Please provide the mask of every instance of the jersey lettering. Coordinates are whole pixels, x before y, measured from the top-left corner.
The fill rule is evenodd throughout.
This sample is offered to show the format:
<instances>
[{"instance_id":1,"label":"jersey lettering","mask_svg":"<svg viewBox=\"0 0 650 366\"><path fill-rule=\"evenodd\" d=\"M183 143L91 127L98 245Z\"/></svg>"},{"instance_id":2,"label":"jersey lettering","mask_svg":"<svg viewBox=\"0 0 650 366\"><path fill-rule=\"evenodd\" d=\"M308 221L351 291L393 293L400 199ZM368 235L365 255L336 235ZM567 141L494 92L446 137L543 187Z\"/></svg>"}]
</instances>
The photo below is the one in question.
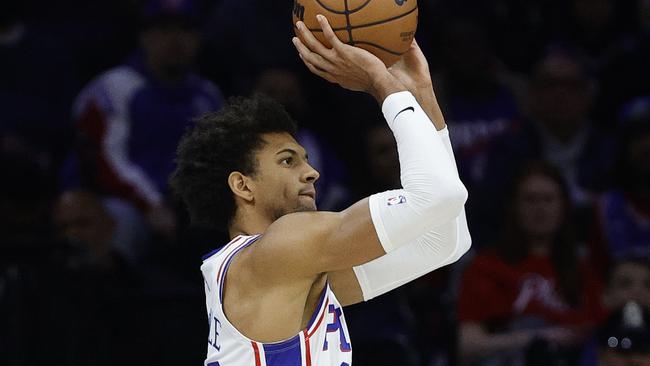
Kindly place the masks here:
<instances>
[{"instance_id":1,"label":"jersey lettering","mask_svg":"<svg viewBox=\"0 0 650 366\"><path fill-rule=\"evenodd\" d=\"M211 316L210 323L210 331L208 339L208 344L215 348L218 351L220 351L221 347L219 340L219 336L221 328L221 323L218 318ZM209 314L212 315L212 313Z\"/></svg>"},{"instance_id":2,"label":"jersey lettering","mask_svg":"<svg viewBox=\"0 0 650 366\"><path fill-rule=\"evenodd\" d=\"M340 345L340 350L343 352L351 352L351 345L347 341L343 327L340 318L342 314L341 308L336 307L334 304L330 304L328 310L329 313L333 315L333 321L327 325L327 333L323 347L323 351L327 351L328 347L327 334L339 331Z\"/></svg>"}]
</instances>

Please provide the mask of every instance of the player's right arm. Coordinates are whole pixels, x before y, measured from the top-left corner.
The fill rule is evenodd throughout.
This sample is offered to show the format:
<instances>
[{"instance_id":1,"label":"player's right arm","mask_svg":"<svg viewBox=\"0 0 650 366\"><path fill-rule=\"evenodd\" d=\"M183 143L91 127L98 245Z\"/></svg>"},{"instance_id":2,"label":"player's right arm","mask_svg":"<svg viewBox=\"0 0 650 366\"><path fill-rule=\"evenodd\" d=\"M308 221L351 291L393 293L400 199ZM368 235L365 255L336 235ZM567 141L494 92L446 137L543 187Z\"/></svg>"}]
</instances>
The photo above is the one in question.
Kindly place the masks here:
<instances>
[{"instance_id":1,"label":"player's right arm","mask_svg":"<svg viewBox=\"0 0 650 366\"><path fill-rule=\"evenodd\" d=\"M402 190L379 193L361 201L340 213L311 212L286 215L271 225L256 247L253 267L266 274L276 274L282 277L310 277L316 274L346 269L365 263L408 244L432 229L457 218L462 210L467 194L454 165L449 159L443 142L438 138L436 129L413 96L391 75L380 60L367 52L340 42L323 19L319 19L326 35L333 48L328 50L307 32L301 34L305 43L295 40L302 59L312 72L352 90L362 90L374 95L381 104L384 115L396 138L400 157Z\"/></svg>"}]
</instances>

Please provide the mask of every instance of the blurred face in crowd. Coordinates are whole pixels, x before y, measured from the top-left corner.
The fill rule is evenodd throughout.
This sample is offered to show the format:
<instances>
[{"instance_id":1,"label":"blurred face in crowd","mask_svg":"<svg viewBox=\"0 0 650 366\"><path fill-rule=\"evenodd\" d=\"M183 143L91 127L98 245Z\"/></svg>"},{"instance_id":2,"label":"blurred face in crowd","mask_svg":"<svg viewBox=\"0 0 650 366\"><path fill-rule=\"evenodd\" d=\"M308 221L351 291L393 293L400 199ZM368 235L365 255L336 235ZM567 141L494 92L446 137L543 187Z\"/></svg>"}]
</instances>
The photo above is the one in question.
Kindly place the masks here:
<instances>
[{"instance_id":1,"label":"blurred face in crowd","mask_svg":"<svg viewBox=\"0 0 650 366\"><path fill-rule=\"evenodd\" d=\"M559 228L564 217L565 204L560 187L554 180L544 175L534 174L525 178L518 189L515 208L520 225L525 235L531 238L543 239L547 239L555 235Z\"/></svg>"},{"instance_id":2,"label":"blurred face in crowd","mask_svg":"<svg viewBox=\"0 0 650 366\"><path fill-rule=\"evenodd\" d=\"M588 79L579 63L564 55L552 55L543 60L537 67L532 81L528 104L529 110L533 117L540 122L553 134L560 138L570 138L586 121L592 102Z\"/></svg>"},{"instance_id":3,"label":"blurred face in crowd","mask_svg":"<svg viewBox=\"0 0 650 366\"><path fill-rule=\"evenodd\" d=\"M250 178L249 187L252 193L252 202L257 210L261 210L265 216L274 221L284 215L295 212L316 210L316 198L315 183L319 177L319 173L309 164L305 150L295 140L289 133L268 133L263 135L264 145L256 154L257 168L255 174Z\"/></svg>"},{"instance_id":4,"label":"blurred face in crowd","mask_svg":"<svg viewBox=\"0 0 650 366\"><path fill-rule=\"evenodd\" d=\"M629 354L627 353L623 354L613 350L604 350L599 353L599 366L650 366L650 354L644 353L633 353Z\"/></svg>"},{"instance_id":5,"label":"blurred face in crowd","mask_svg":"<svg viewBox=\"0 0 650 366\"><path fill-rule=\"evenodd\" d=\"M148 28L141 33L140 41L141 45L144 50L147 62L152 69L155 75L164 81L173 82L183 78L193 65L200 46L200 35L198 30L184 25L180 22L171 22L171 21L154 25Z\"/></svg>"},{"instance_id":6,"label":"blurred face in crowd","mask_svg":"<svg viewBox=\"0 0 650 366\"><path fill-rule=\"evenodd\" d=\"M604 294L604 305L611 309L619 308L630 301L634 301L643 306L650 308L650 267L641 263L631 262L624 262L617 265L613 270L610 276L610 279Z\"/></svg>"},{"instance_id":7,"label":"blurred face in crowd","mask_svg":"<svg viewBox=\"0 0 650 366\"><path fill-rule=\"evenodd\" d=\"M54 211L54 221L58 229L59 235L74 245L93 252L104 251L109 247L115 227L115 223L105 210L100 200L91 193L78 191L69 191L63 193L56 204Z\"/></svg>"},{"instance_id":8,"label":"blurred face in crowd","mask_svg":"<svg viewBox=\"0 0 650 366\"><path fill-rule=\"evenodd\" d=\"M294 118L300 120L304 114L306 107L306 103L304 98L304 94L301 82L297 74L289 70L277 69L267 69L258 78L254 88L255 92L259 92L268 96L282 104Z\"/></svg>"},{"instance_id":9,"label":"blurred face in crowd","mask_svg":"<svg viewBox=\"0 0 650 366\"><path fill-rule=\"evenodd\" d=\"M370 128L367 134L367 149L366 154L372 181L379 186L378 189L394 189L400 187L399 162L396 143L393 135L389 128L385 126L378 126Z\"/></svg>"}]
</instances>

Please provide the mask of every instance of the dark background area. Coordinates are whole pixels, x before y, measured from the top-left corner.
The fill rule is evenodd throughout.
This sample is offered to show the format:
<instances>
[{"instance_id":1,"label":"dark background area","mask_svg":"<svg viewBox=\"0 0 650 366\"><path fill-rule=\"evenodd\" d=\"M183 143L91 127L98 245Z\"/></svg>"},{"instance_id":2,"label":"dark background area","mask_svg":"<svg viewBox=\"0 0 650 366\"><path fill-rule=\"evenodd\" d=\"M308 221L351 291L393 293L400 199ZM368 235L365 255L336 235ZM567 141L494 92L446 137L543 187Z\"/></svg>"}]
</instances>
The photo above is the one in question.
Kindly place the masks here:
<instances>
[{"instance_id":1,"label":"dark background area","mask_svg":"<svg viewBox=\"0 0 650 366\"><path fill-rule=\"evenodd\" d=\"M399 180L395 143L373 98L332 85L308 73L292 45L291 2L278 0L20 1L0 2L0 203L0 365L179 365L200 364L205 357L207 328L200 256L227 243L225 233L190 226L188 215L167 187L177 143L192 118L225 105L229 96L265 93L281 102L301 126L300 139L320 172L318 207L337 211L370 194L398 186ZM646 0L421 0L417 40L428 59L436 93L446 117L461 176L471 194L466 209L473 240L472 251L457 264L439 270L378 299L346 309L357 365L533 365L533 359L546 364L596 365L598 328L610 312L632 300L648 307L644 293L650 293L650 71L650 3ZM552 312L530 308L516 314L508 300L521 298L521 283L532 270L558 286L559 301L576 312ZM465 340L467 324L478 324L489 334L505 336L511 346L475 353ZM537 239L567 243L566 262L554 248L542 255L552 268L547 273L527 261ZM621 263L634 267L632 279L643 285L608 303ZM557 191L566 184L566 196L557 197L565 211L553 211L530 181L530 176L546 178L540 192ZM483 313L462 301L494 285L498 292L487 293L485 301L495 311ZM547 164L561 178L554 182L546 172L519 173L535 164ZM580 336L560 337L549 329L573 331L580 322ZM520 354L510 359L494 360L494 352ZM542 330L521 341L521 328ZM583 322L584 308L598 308ZM565 274L580 284L565 286Z\"/></svg>"}]
</instances>

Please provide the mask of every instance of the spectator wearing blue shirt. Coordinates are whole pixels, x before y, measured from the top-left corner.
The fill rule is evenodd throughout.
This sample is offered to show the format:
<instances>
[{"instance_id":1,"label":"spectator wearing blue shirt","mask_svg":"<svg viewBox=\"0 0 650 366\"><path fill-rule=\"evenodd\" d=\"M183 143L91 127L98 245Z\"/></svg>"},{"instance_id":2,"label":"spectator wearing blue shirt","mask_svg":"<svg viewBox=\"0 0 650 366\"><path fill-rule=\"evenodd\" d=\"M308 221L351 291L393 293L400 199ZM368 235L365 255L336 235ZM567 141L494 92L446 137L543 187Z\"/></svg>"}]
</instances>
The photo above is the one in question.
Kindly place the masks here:
<instances>
[{"instance_id":1,"label":"spectator wearing blue shirt","mask_svg":"<svg viewBox=\"0 0 650 366\"><path fill-rule=\"evenodd\" d=\"M558 168L569 187L571 200L574 205L577 222L582 225L591 215L593 201L597 194L609 187L611 172L615 158L615 139L605 134L594 125L589 117L593 107L593 83L580 58L569 50L559 49L551 49L537 64L531 79L526 105L527 118L519 130L495 143L489 154L487 169L490 174L482 187L484 194L480 197L486 202L481 202L482 225L490 225L496 215L491 210L496 202L503 199L507 193L503 188L519 168L532 160L543 160ZM587 233L578 232L579 238L583 240Z\"/></svg>"},{"instance_id":2,"label":"spectator wearing blue shirt","mask_svg":"<svg viewBox=\"0 0 650 366\"><path fill-rule=\"evenodd\" d=\"M167 180L174 167L174 159L177 143L193 118L207 112L219 109L223 103L221 92L216 86L193 71L194 63L201 44L198 5L192 0L152 0L146 3L143 12L143 26L139 35L139 47L124 64L104 72L88 84L77 98L73 113L77 137L77 155L66 168L67 185L78 184L93 188L103 194L120 197L140 209L157 232L169 237L173 235L176 225L174 216L166 203Z\"/></svg>"}]
</instances>

